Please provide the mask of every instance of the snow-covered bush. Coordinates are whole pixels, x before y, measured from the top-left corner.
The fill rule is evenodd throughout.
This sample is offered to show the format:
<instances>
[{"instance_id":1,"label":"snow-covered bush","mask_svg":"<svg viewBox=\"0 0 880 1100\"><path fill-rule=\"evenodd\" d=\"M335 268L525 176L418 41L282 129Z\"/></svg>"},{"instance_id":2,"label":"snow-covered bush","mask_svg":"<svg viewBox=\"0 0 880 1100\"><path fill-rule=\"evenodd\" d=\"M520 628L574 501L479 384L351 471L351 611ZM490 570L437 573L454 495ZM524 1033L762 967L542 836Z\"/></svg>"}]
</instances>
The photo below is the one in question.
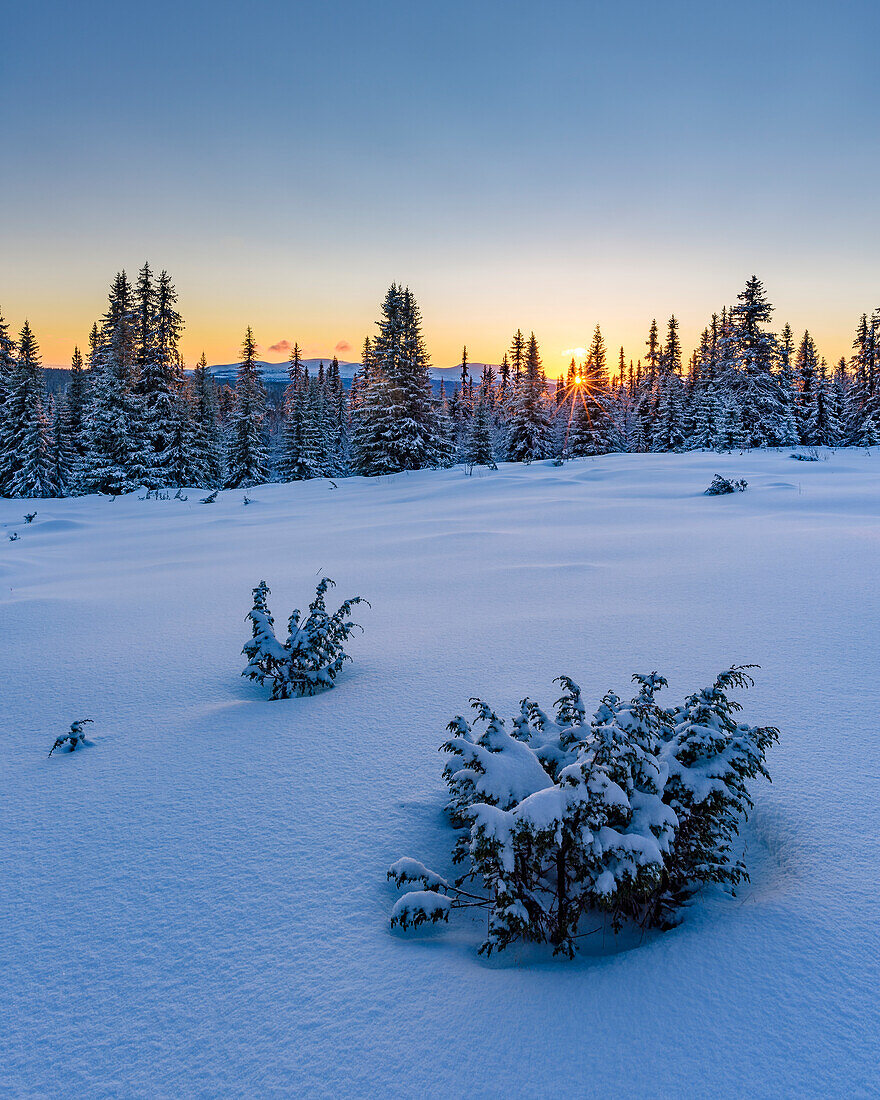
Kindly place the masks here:
<instances>
[{"instance_id":1,"label":"snow-covered bush","mask_svg":"<svg viewBox=\"0 0 880 1100\"><path fill-rule=\"evenodd\" d=\"M271 700L315 694L332 686L345 661L351 659L342 647L354 629L360 627L349 619L354 604L369 603L360 596L345 601L333 615L326 611L324 596L328 588L336 583L324 577L317 587L315 598L309 606L309 613L301 622L301 612L296 608L289 620L287 641L282 645L276 638L273 618L267 607L267 600L270 590L264 580L253 590L254 605L247 617L252 623L252 637L242 649L249 662L242 675L261 684L267 679L272 683Z\"/></svg>"},{"instance_id":2,"label":"snow-covered bush","mask_svg":"<svg viewBox=\"0 0 880 1100\"><path fill-rule=\"evenodd\" d=\"M83 728L85 724L92 723L92 719L77 720L72 723L68 732L56 739L48 755L50 757L56 750L68 745L68 752L73 752L82 744L87 744Z\"/></svg>"},{"instance_id":3,"label":"snow-covered bush","mask_svg":"<svg viewBox=\"0 0 880 1100\"><path fill-rule=\"evenodd\" d=\"M715 882L734 886L747 877L744 865L730 854L740 818L751 806L745 781L765 772L765 749L778 737L778 730L737 724L731 716L739 706L727 698L727 689L751 684L744 665L721 673L712 687L690 696L682 706L668 711L657 704L654 694L667 683L655 673L634 676L639 691L628 704L609 691L588 721L578 685L563 676L553 719L526 699L510 730L483 701L471 700L482 727L479 731L459 716L449 724L444 777L449 788L448 812L457 834L452 859L467 869L458 877L442 876L412 858L398 860L387 874L398 886L419 885L397 900L390 923L403 929L447 920L452 909L475 908L486 912L487 935L480 952L490 953L520 939L554 944L554 952L573 956L586 914L607 913L616 929L629 920L644 926L670 926L677 910L702 883Z\"/></svg>"},{"instance_id":4,"label":"snow-covered bush","mask_svg":"<svg viewBox=\"0 0 880 1100\"><path fill-rule=\"evenodd\" d=\"M813 447L808 449L804 452L793 452L790 457L796 460L804 462L815 462L819 461L820 456L817 448Z\"/></svg>"},{"instance_id":5,"label":"snow-covered bush","mask_svg":"<svg viewBox=\"0 0 880 1100\"><path fill-rule=\"evenodd\" d=\"M748 483L743 479L735 479L731 480L724 478L721 474L716 474L710 486L704 491L706 495L722 495L737 492L745 491Z\"/></svg>"}]
</instances>

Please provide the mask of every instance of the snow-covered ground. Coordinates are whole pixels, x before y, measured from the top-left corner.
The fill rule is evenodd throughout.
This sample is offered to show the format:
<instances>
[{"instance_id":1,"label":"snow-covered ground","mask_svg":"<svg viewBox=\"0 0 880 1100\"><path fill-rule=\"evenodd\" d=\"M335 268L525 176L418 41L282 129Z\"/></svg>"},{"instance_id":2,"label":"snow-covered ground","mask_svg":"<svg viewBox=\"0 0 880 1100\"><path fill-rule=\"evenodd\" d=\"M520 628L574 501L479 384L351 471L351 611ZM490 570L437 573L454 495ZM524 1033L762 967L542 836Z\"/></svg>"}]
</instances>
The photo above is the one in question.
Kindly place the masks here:
<instances>
[{"instance_id":1,"label":"snow-covered ground","mask_svg":"<svg viewBox=\"0 0 880 1100\"><path fill-rule=\"evenodd\" d=\"M878 1096L880 949L880 455L841 451L813 464L778 454L627 455L476 473L449 471L284 485L220 494L216 503L94 498L39 502L0 501L3 741L0 793L0 1092L4 1096L840 1096ZM478 693L508 717L526 693L549 706L560 671L578 679L591 706L609 686L625 692L632 671L658 669L669 677L671 702L734 661L762 664L743 717L782 729L744 837L753 882L736 897L705 895L676 930L636 946L561 963L534 949L478 958L479 930L460 920L410 939L389 932L388 864L410 854L442 868L451 835L443 820L440 744L446 722ZM361 593L373 603L354 616L366 627L335 690L311 699L267 702L267 691L240 679L251 587L266 578L277 623L308 602L322 573L336 578L339 598ZM94 747L45 759L54 737L85 716ZM714 499L700 494L716 472L748 479L748 492Z\"/></svg>"}]
</instances>

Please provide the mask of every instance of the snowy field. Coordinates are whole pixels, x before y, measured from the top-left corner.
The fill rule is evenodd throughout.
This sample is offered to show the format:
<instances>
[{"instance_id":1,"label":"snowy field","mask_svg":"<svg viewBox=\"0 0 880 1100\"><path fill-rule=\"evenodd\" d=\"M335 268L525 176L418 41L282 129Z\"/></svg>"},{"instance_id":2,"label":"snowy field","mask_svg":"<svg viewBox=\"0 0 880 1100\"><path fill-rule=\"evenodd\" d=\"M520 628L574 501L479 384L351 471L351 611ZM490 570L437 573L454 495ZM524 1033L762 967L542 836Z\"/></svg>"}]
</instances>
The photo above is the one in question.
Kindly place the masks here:
<instances>
[{"instance_id":1,"label":"snowy field","mask_svg":"<svg viewBox=\"0 0 880 1100\"><path fill-rule=\"evenodd\" d=\"M880 454L840 451L817 463L796 463L785 453L623 455L465 475L461 470L284 485L221 493L216 502L93 498L0 503L0 579L2 583L3 757L0 797L0 1092L3 1096L876 1097L880 1048ZM388 864L407 854L444 869L452 834L443 821L440 743L446 722L479 693L508 718L525 694L551 705L561 671L580 681L590 708L610 686L624 694L633 670L667 674L671 704L733 662L760 662L743 720L781 727L768 761L774 784L755 783L756 811L743 833L752 882L735 898L707 892L676 929L627 951L611 937L571 964L532 949L479 958L480 929L461 919L409 939L389 931ZM277 624L310 600L320 574L337 579L336 596L365 595L350 664L333 691L311 699L267 702L268 691L240 679L252 586L266 578ZM87 716L93 748L46 759L54 737ZM746 493L714 498L700 495L716 472L748 479Z\"/></svg>"}]
</instances>

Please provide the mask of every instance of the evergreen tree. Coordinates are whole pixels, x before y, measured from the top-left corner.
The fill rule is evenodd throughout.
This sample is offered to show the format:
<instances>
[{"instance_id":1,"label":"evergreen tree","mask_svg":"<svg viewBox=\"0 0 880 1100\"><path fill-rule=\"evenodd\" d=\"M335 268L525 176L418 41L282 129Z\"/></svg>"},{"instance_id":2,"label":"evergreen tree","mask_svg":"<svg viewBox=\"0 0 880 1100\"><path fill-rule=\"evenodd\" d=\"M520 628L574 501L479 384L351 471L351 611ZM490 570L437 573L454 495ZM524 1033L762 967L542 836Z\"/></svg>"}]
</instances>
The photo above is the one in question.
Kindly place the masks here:
<instances>
[{"instance_id":1,"label":"evergreen tree","mask_svg":"<svg viewBox=\"0 0 880 1100\"><path fill-rule=\"evenodd\" d=\"M376 361L371 340L367 337L364 342L361 368L354 377L351 407L352 439L354 466L357 473L370 476L393 472L391 462L385 446L385 435L388 424L390 401L388 381Z\"/></svg>"},{"instance_id":2,"label":"evergreen tree","mask_svg":"<svg viewBox=\"0 0 880 1100\"><path fill-rule=\"evenodd\" d=\"M525 368L526 358L527 342L521 330L518 328L512 339L509 351L509 367L513 371L512 383L515 388Z\"/></svg>"},{"instance_id":3,"label":"evergreen tree","mask_svg":"<svg viewBox=\"0 0 880 1100\"><path fill-rule=\"evenodd\" d=\"M195 396L188 385L182 383L172 395L170 413L164 421L163 429L165 444L162 454L163 483L175 486L207 486L200 448L199 428L195 413Z\"/></svg>"},{"instance_id":4,"label":"evergreen tree","mask_svg":"<svg viewBox=\"0 0 880 1100\"><path fill-rule=\"evenodd\" d=\"M216 384L208 367L206 357L203 351L193 373L193 399L192 412L194 424L193 457L196 484L211 489L218 488L224 483L224 461L222 435L220 430L217 390Z\"/></svg>"},{"instance_id":5,"label":"evergreen tree","mask_svg":"<svg viewBox=\"0 0 880 1100\"><path fill-rule=\"evenodd\" d=\"M89 399L85 422L87 454L83 470L83 486L84 490L115 494L130 491L143 483L147 469L144 463L140 434L140 403L134 391L137 319L133 289L124 271L117 275L111 287L107 311L97 332L93 331L94 341L90 359L90 376Z\"/></svg>"},{"instance_id":6,"label":"evergreen tree","mask_svg":"<svg viewBox=\"0 0 880 1100\"><path fill-rule=\"evenodd\" d=\"M647 350L645 358L647 381L649 387L653 387L661 368L662 356L662 349L659 343L658 330L656 319L652 319L646 344Z\"/></svg>"},{"instance_id":7,"label":"evergreen tree","mask_svg":"<svg viewBox=\"0 0 880 1100\"><path fill-rule=\"evenodd\" d=\"M248 325L241 350L241 361L237 374L232 412L228 462L227 488L246 488L269 480L269 466L265 426L266 406L266 395L256 358L256 343L252 329Z\"/></svg>"},{"instance_id":8,"label":"evergreen tree","mask_svg":"<svg viewBox=\"0 0 880 1100\"><path fill-rule=\"evenodd\" d=\"M662 350L660 358L661 370L666 375L673 373L680 375L682 368L682 350L678 331L679 323L673 314L668 320L666 345Z\"/></svg>"},{"instance_id":9,"label":"evergreen tree","mask_svg":"<svg viewBox=\"0 0 880 1100\"><path fill-rule=\"evenodd\" d=\"M875 313L870 320L864 313L860 320L853 345L854 353L852 360L853 377L847 398L845 416L847 441L860 446L875 446L880 444L880 342L877 337L880 326L880 313Z\"/></svg>"},{"instance_id":10,"label":"evergreen tree","mask_svg":"<svg viewBox=\"0 0 880 1100\"><path fill-rule=\"evenodd\" d=\"M655 916L667 924L672 911L692 896L702 883L713 882L734 886L749 879L744 863L733 856L732 844L740 822L753 805L745 782L759 775L769 778L765 765L765 751L778 739L779 731L772 727L751 727L737 722L734 716L742 707L727 695L731 688L747 688L754 683L744 667L734 666L719 675L713 685L688 697L684 706L673 710L675 725L659 752L667 778L663 799L675 813L677 825L662 892L657 895ZM706 776L713 776L712 782L707 785Z\"/></svg>"},{"instance_id":11,"label":"evergreen tree","mask_svg":"<svg viewBox=\"0 0 880 1100\"><path fill-rule=\"evenodd\" d=\"M354 437L357 467L360 473L375 474L442 465L446 458L446 444L440 433L432 398L428 356L421 330L421 313L411 291L393 284L386 294L377 326L379 331L370 349L371 364L365 364L358 395L357 427Z\"/></svg>"},{"instance_id":12,"label":"evergreen tree","mask_svg":"<svg viewBox=\"0 0 880 1100\"><path fill-rule=\"evenodd\" d=\"M177 295L168 272L162 271L157 282L153 282L150 266L146 263L139 274L136 292L137 342L137 368L136 391L140 401L146 486L153 488L172 482L181 472L183 437L191 438L193 429L182 424L180 417L189 406L182 395L183 375L179 349L179 341L183 323L177 308Z\"/></svg>"},{"instance_id":13,"label":"evergreen tree","mask_svg":"<svg viewBox=\"0 0 880 1100\"><path fill-rule=\"evenodd\" d=\"M79 472L79 458L73 445L73 432L66 394L60 394L48 401L48 419L51 425L50 435L52 459L52 476L59 496L72 495L77 491Z\"/></svg>"},{"instance_id":14,"label":"evergreen tree","mask_svg":"<svg viewBox=\"0 0 880 1100\"><path fill-rule=\"evenodd\" d=\"M515 387L507 446L507 456L509 460L529 463L534 460L549 457L550 424L545 405L540 352L534 333L531 333L526 350L524 368ZM522 334L518 332L514 342Z\"/></svg>"},{"instance_id":15,"label":"evergreen tree","mask_svg":"<svg viewBox=\"0 0 880 1100\"><path fill-rule=\"evenodd\" d=\"M572 443L571 454L594 455L606 453L615 448L615 443L611 411L611 394L606 363L606 348L598 323L594 331L581 383L576 389L577 400L572 428Z\"/></svg>"},{"instance_id":16,"label":"evergreen tree","mask_svg":"<svg viewBox=\"0 0 880 1100\"><path fill-rule=\"evenodd\" d=\"M79 348L75 346L71 363L70 376L66 392L67 419L69 427L69 442L75 457L77 468L81 465L87 450L84 435L88 404L88 380Z\"/></svg>"},{"instance_id":17,"label":"evergreen tree","mask_svg":"<svg viewBox=\"0 0 880 1100\"><path fill-rule=\"evenodd\" d=\"M746 435L742 422L737 402L729 396L725 396L719 403L719 411L716 423L715 437L713 443L715 451L730 451L744 448L746 444Z\"/></svg>"},{"instance_id":18,"label":"evergreen tree","mask_svg":"<svg viewBox=\"0 0 880 1100\"><path fill-rule=\"evenodd\" d=\"M767 298L761 281L754 274L747 281L731 314L730 346L733 353L735 365L727 374L727 385L738 404L747 447L780 446L787 436L788 428L786 404L773 368L777 355L776 337L762 327L771 320L773 309Z\"/></svg>"},{"instance_id":19,"label":"evergreen tree","mask_svg":"<svg viewBox=\"0 0 880 1100\"><path fill-rule=\"evenodd\" d=\"M665 376L660 387L660 395L652 438L652 450L657 451L684 451L686 444L683 429L683 407L684 393L681 381L677 374L671 373Z\"/></svg>"},{"instance_id":20,"label":"evergreen tree","mask_svg":"<svg viewBox=\"0 0 880 1100\"><path fill-rule=\"evenodd\" d=\"M499 404L504 407L511 391L511 366L506 352L502 358L499 370L499 375L500 379L498 397Z\"/></svg>"},{"instance_id":21,"label":"evergreen tree","mask_svg":"<svg viewBox=\"0 0 880 1100\"><path fill-rule=\"evenodd\" d=\"M809 332L805 330L796 357L796 375L797 391L795 413L798 430L798 442L804 445L819 445L817 438L817 420L822 402L819 393L819 366L817 349Z\"/></svg>"},{"instance_id":22,"label":"evergreen tree","mask_svg":"<svg viewBox=\"0 0 880 1100\"><path fill-rule=\"evenodd\" d=\"M469 468L479 465L486 466L492 469L497 469L494 458L492 441L488 398L481 386L480 395L474 406L465 460Z\"/></svg>"},{"instance_id":23,"label":"evergreen tree","mask_svg":"<svg viewBox=\"0 0 880 1100\"><path fill-rule=\"evenodd\" d=\"M694 409L694 428L690 443L691 448L705 450L712 448L716 439L718 430L719 407L713 382L709 384L697 392Z\"/></svg>"},{"instance_id":24,"label":"evergreen tree","mask_svg":"<svg viewBox=\"0 0 880 1100\"><path fill-rule=\"evenodd\" d=\"M8 395L5 404L10 427L11 466L6 487L7 495L15 497L53 497L60 494L61 489L55 475L52 439L47 413L47 396L38 345L29 324L25 321L18 340L18 352L14 372L7 381Z\"/></svg>"},{"instance_id":25,"label":"evergreen tree","mask_svg":"<svg viewBox=\"0 0 880 1100\"><path fill-rule=\"evenodd\" d=\"M301 365L298 346L294 346L296 352L291 354L289 373L290 381L285 392L283 416L282 450L278 471L284 481L302 480L320 476L310 457L308 418L312 415L309 400L309 383L306 370Z\"/></svg>"},{"instance_id":26,"label":"evergreen tree","mask_svg":"<svg viewBox=\"0 0 880 1100\"><path fill-rule=\"evenodd\" d=\"M0 310L0 496L8 495L9 480L15 467L15 456L13 440L14 423L9 402L12 384L16 368L16 352L15 341L9 336L9 327Z\"/></svg>"}]
</instances>

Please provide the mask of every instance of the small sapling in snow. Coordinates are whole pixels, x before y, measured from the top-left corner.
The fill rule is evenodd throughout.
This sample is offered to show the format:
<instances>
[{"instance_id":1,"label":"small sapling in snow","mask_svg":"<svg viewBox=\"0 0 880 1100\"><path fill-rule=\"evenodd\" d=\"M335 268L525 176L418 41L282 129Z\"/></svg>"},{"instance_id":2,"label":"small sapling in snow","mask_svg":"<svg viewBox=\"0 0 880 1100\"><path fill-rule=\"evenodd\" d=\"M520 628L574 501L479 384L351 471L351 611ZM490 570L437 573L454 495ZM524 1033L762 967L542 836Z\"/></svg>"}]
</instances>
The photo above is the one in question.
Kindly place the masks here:
<instances>
[{"instance_id":1,"label":"small sapling in snow","mask_svg":"<svg viewBox=\"0 0 880 1100\"><path fill-rule=\"evenodd\" d=\"M207 496L200 499L199 503L204 504L212 504L216 501L218 494L219 490L215 490Z\"/></svg>"},{"instance_id":2,"label":"small sapling in snow","mask_svg":"<svg viewBox=\"0 0 880 1100\"><path fill-rule=\"evenodd\" d=\"M38 513L36 511L31 513L25 514L24 519L26 524L31 524L36 517Z\"/></svg>"},{"instance_id":3,"label":"small sapling in snow","mask_svg":"<svg viewBox=\"0 0 880 1100\"><path fill-rule=\"evenodd\" d=\"M721 495L745 491L748 484L745 479L735 479L731 480L724 478L721 474L716 474L710 486L704 491L705 495Z\"/></svg>"},{"instance_id":4,"label":"small sapling in snow","mask_svg":"<svg viewBox=\"0 0 880 1100\"><path fill-rule=\"evenodd\" d=\"M14 532L8 536L10 542L11 541L15 541L19 540L20 536L17 532Z\"/></svg>"},{"instance_id":5,"label":"small sapling in snow","mask_svg":"<svg viewBox=\"0 0 880 1100\"><path fill-rule=\"evenodd\" d=\"M355 628L362 629L349 618L354 604L369 602L359 596L346 600L334 614L330 615L325 608L324 594L336 582L324 577L318 586L307 616L301 620L301 612L297 608L289 618L287 642L281 645L275 634L274 620L267 606L268 586L264 580L253 590L253 607L247 617L252 623L252 637L241 650L249 661L242 675L261 684L268 680L272 683L270 699L274 700L302 696L310 696L332 687L345 661L351 659L342 647Z\"/></svg>"},{"instance_id":6,"label":"small sapling in snow","mask_svg":"<svg viewBox=\"0 0 880 1100\"><path fill-rule=\"evenodd\" d=\"M58 749L68 745L67 751L73 752L82 744L87 744L84 733L83 726L87 723L92 723L93 719L84 719L72 722L68 732L56 739L48 755L50 757Z\"/></svg>"}]
</instances>

